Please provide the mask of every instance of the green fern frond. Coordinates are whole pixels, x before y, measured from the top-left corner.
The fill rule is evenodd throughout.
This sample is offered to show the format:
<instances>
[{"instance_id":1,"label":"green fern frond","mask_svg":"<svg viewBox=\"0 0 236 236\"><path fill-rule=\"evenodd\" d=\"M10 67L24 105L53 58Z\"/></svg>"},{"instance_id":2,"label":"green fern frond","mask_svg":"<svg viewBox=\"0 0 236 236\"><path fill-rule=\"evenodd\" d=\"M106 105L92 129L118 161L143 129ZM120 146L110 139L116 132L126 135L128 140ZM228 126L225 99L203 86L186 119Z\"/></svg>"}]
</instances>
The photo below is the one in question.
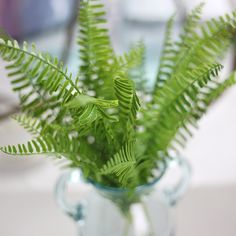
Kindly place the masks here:
<instances>
[{"instance_id":1,"label":"green fern frond","mask_svg":"<svg viewBox=\"0 0 236 236\"><path fill-rule=\"evenodd\" d=\"M218 57L222 55L226 50L234 33L236 22L236 11L231 14L227 14L223 17L216 19L212 19L197 27L197 23L199 19L201 11L202 5L201 3L188 17L185 25L185 29L181 35L180 40L176 42L170 41L170 31L173 24L173 19L171 18L168 24L165 42L166 42L163 53L156 82L156 85L153 94L158 90L158 87L162 87L165 81L174 76L188 69L192 69L203 65L215 63Z\"/></svg>"},{"instance_id":2,"label":"green fern frond","mask_svg":"<svg viewBox=\"0 0 236 236\"><path fill-rule=\"evenodd\" d=\"M7 154L14 155L23 155L42 154L51 154L55 153L54 141L53 143L52 140L54 139L47 139L42 137L38 137L40 138L37 138L27 142L26 144L19 144L16 146L14 145L10 146L10 145L3 147L1 147L1 151L2 151Z\"/></svg>"},{"instance_id":3,"label":"green fern frond","mask_svg":"<svg viewBox=\"0 0 236 236\"><path fill-rule=\"evenodd\" d=\"M56 155L59 157L65 156L76 155L77 154L79 150L79 146L77 140L71 139L68 137L64 135L58 135L54 137L48 134L47 135L38 137L24 144L20 144L16 145L1 147L0 150L7 154L14 155L26 155L43 154Z\"/></svg>"},{"instance_id":4,"label":"green fern frond","mask_svg":"<svg viewBox=\"0 0 236 236\"><path fill-rule=\"evenodd\" d=\"M172 31L174 23L174 14L168 21L167 23L165 35L164 39L164 43L159 64L159 67L155 83L154 87L154 91L155 91L160 87L161 87L164 82L170 77L171 77L171 71L173 64L172 60L173 50L175 53L175 49L173 48Z\"/></svg>"},{"instance_id":5,"label":"green fern frond","mask_svg":"<svg viewBox=\"0 0 236 236\"><path fill-rule=\"evenodd\" d=\"M71 108L77 108L82 107L86 105L91 104L98 106L102 108L113 108L118 106L118 100L106 100L97 98L82 94L79 95L70 101L66 104L65 105L66 107Z\"/></svg>"},{"instance_id":6,"label":"green fern frond","mask_svg":"<svg viewBox=\"0 0 236 236\"><path fill-rule=\"evenodd\" d=\"M139 109L140 105L139 100L136 94L133 82L131 80L119 77L116 77L114 81L114 88L116 96L119 102L119 109L120 113L119 114L122 119L126 121L129 120L133 125L136 119L137 113Z\"/></svg>"},{"instance_id":7,"label":"green fern frond","mask_svg":"<svg viewBox=\"0 0 236 236\"><path fill-rule=\"evenodd\" d=\"M56 58L54 59L47 55L46 56L39 52L33 44L30 51L26 42L22 49L16 41L5 41L1 39L0 42L0 56L9 64L5 67L9 72L8 76L12 78L11 82L14 91L20 92L21 104L24 111L31 112L37 111L41 114L51 106L51 108L59 107L59 104L65 103L75 96L80 93L79 89L75 85L72 79L72 75L67 72L67 69L64 69L62 64L60 64Z\"/></svg>"},{"instance_id":8,"label":"green fern frond","mask_svg":"<svg viewBox=\"0 0 236 236\"><path fill-rule=\"evenodd\" d=\"M198 120L204 115L211 104L221 96L224 91L232 86L236 83L236 78L235 71L229 78L222 82L220 82L212 81L208 87L199 92L197 96L196 102L189 113L189 115L185 117L185 119L182 124L182 127L176 132L175 137L174 137L170 146L173 149L178 150L177 146L181 147L181 148L185 147L186 144L189 136L193 136L190 130L192 126L198 127L196 125L197 120Z\"/></svg>"},{"instance_id":9,"label":"green fern frond","mask_svg":"<svg viewBox=\"0 0 236 236\"><path fill-rule=\"evenodd\" d=\"M11 117L15 120L23 127L29 132L34 135L39 135L42 130L43 125L42 122L37 119L24 114L16 114Z\"/></svg>"},{"instance_id":10,"label":"green fern frond","mask_svg":"<svg viewBox=\"0 0 236 236\"><path fill-rule=\"evenodd\" d=\"M101 172L102 175L114 174L118 177L121 184L123 185L127 185L130 179L130 178L134 178L135 168L136 161L134 151L134 144L135 143L131 142L125 145L119 152L115 154L113 158L111 159L102 167Z\"/></svg>"},{"instance_id":11,"label":"green fern frond","mask_svg":"<svg viewBox=\"0 0 236 236\"><path fill-rule=\"evenodd\" d=\"M92 124L93 122L101 117L101 115L98 110L96 106L92 105L87 105L79 115L78 113L78 120L77 118L76 123L81 126L88 125Z\"/></svg>"},{"instance_id":12,"label":"green fern frond","mask_svg":"<svg viewBox=\"0 0 236 236\"><path fill-rule=\"evenodd\" d=\"M145 73L145 69L146 49L143 41L139 41L136 45L132 46L129 53L130 55L129 57L134 61L127 69L129 69L128 76L134 81L135 85L137 91L141 91L142 93L147 92L148 88L148 84ZM121 63L120 63L121 65L123 64Z\"/></svg>"},{"instance_id":13,"label":"green fern frond","mask_svg":"<svg viewBox=\"0 0 236 236\"><path fill-rule=\"evenodd\" d=\"M185 95L190 96L189 100L190 99L193 99L191 95L191 92L189 95L184 93L190 89L199 88L200 88L207 84L207 82L211 80L213 78L218 76L219 72L223 67L222 65L218 64L212 64L214 65L200 67L200 68L190 71L186 71L182 74L178 76L172 78L168 80L163 88L158 90L156 94L156 100L158 100L159 108L159 110L163 109L163 107L167 107L180 96ZM187 99L185 96L185 100ZM194 94L193 92L192 95Z\"/></svg>"},{"instance_id":14,"label":"green fern frond","mask_svg":"<svg viewBox=\"0 0 236 236\"><path fill-rule=\"evenodd\" d=\"M109 145L112 145L112 149L115 150L116 153L117 149L120 149L120 145L118 140L117 139L116 134L112 128L113 125L114 127L114 123L108 123L107 120L103 119L103 123L102 124L103 126L101 130L102 130L103 133L105 131L106 138L108 142Z\"/></svg>"},{"instance_id":15,"label":"green fern frond","mask_svg":"<svg viewBox=\"0 0 236 236\"><path fill-rule=\"evenodd\" d=\"M183 27L183 32L180 36L180 41L176 42L173 41L172 36L173 24L174 26L175 15L171 16L167 23L164 41L163 49L161 57L157 76L154 88L154 92L157 88L161 87L166 80L171 77L172 73L172 69L174 68L174 62L179 53L183 47L188 47L188 40L194 38L192 38L201 16L201 12L204 5L204 3L200 3L197 7L195 7L192 11L187 17L186 21Z\"/></svg>"},{"instance_id":16,"label":"green fern frond","mask_svg":"<svg viewBox=\"0 0 236 236\"><path fill-rule=\"evenodd\" d=\"M178 133L180 139L174 139L181 145L186 142L187 135L192 135L188 125L195 126L197 120L202 116L196 115L202 110L201 106L197 105L198 96L202 91L201 87L210 88L210 80L217 75L220 68L216 63L216 67L214 64L226 49L229 45L231 39L233 35L236 24L236 13L234 12L230 15L211 20L199 27L188 31L188 36L184 33L186 37L182 36L182 40L185 39L184 44L177 44L173 47L172 56L168 59L172 69L168 72L172 75L166 79L164 85L162 82L162 87L154 89L154 97L152 102L157 109L157 117L158 122L154 124L150 124L148 130L155 129L155 140L148 140L148 144L158 142L157 147L158 150L168 150L168 148L177 133ZM202 70L206 69L206 65L210 65L213 64L209 71L207 69L202 75ZM195 23L198 19L198 10L196 16L193 13L193 18L196 18ZM174 103L169 102L173 98ZM175 50L177 45L179 49ZM174 100L179 96L180 95L179 99ZM191 21L188 25L192 25ZM175 148L173 144L171 148ZM167 110L163 109L165 106ZM192 19L191 15L189 19ZM196 83L198 79L198 85ZM155 150L149 150L153 152Z\"/></svg>"},{"instance_id":17,"label":"green fern frond","mask_svg":"<svg viewBox=\"0 0 236 236\"><path fill-rule=\"evenodd\" d=\"M205 3L201 3L195 7L191 12L190 15L189 13L183 27L183 31L180 35L180 40L177 44L180 46L178 47L185 47L189 40L193 40L193 38L195 31L198 26L199 22L201 18L202 8L203 10L204 4Z\"/></svg>"},{"instance_id":18,"label":"green fern frond","mask_svg":"<svg viewBox=\"0 0 236 236\"><path fill-rule=\"evenodd\" d=\"M156 134L154 140L157 142L155 146L160 150L164 151L167 150L170 144L175 136L177 132L181 127L185 129L185 133L189 134L190 132L186 125L190 120L193 125L196 121L195 110L194 112L193 107L196 111L199 108L196 105L198 98L197 94L199 94L202 88L207 88L210 81L215 77L217 77L219 72L222 68L222 65L216 64L204 68L204 67L197 70L187 71L185 75L180 76L166 82L165 86L159 91L157 98L159 106L157 109L156 126ZM185 135L181 136L185 139Z\"/></svg>"},{"instance_id":19,"label":"green fern frond","mask_svg":"<svg viewBox=\"0 0 236 236\"><path fill-rule=\"evenodd\" d=\"M222 82L214 83L212 87L210 87L208 91L202 91L200 95L202 95L199 99L198 103L203 103L204 105L204 112L206 112L206 111L209 106L210 105L220 97L225 90L233 86L236 82L236 72L234 72L229 76L230 77Z\"/></svg>"},{"instance_id":20,"label":"green fern frond","mask_svg":"<svg viewBox=\"0 0 236 236\"><path fill-rule=\"evenodd\" d=\"M143 63L143 60L145 52L145 46L143 41L139 41L137 44L133 45L132 46L128 53L125 53L121 56L117 57L117 67L119 68L114 67L114 72L122 70L128 71L139 66Z\"/></svg>"},{"instance_id":21,"label":"green fern frond","mask_svg":"<svg viewBox=\"0 0 236 236\"><path fill-rule=\"evenodd\" d=\"M112 83L112 80L110 72L112 70L112 66L114 62L114 53L111 45L109 36L108 31L104 25L106 22L104 8L103 4L98 1L85 0L81 2L79 19L80 25L80 33L78 39L78 43L80 50L80 57L81 61L80 72L85 88L95 91L97 97L102 97L111 98L113 94L109 94L104 92L104 90L110 92L107 88L111 87Z\"/></svg>"},{"instance_id":22,"label":"green fern frond","mask_svg":"<svg viewBox=\"0 0 236 236\"><path fill-rule=\"evenodd\" d=\"M175 65L172 71L172 77L184 70L188 69L192 69L202 65L207 64L215 63L218 58L223 54L228 47L232 38L234 34L234 30L236 25L236 12L234 12L230 15L228 14L218 19L213 19L205 23L194 31L192 33L192 37L190 35L183 49L181 45L181 52L178 52L175 59L173 60Z\"/></svg>"}]
</instances>

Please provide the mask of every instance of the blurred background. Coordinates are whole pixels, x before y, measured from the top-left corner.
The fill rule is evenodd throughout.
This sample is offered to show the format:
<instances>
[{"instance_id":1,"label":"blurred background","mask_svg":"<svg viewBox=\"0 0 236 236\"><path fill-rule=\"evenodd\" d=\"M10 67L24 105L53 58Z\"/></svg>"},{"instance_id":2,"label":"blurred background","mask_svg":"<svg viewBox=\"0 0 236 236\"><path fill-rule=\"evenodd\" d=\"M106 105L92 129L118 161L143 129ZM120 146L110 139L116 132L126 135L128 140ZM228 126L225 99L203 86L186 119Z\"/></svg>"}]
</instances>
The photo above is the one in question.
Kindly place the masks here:
<instances>
[{"instance_id":1,"label":"blurred background","mask_svg":"<svg viewBox=\"0 0 236 236\"><path fill-rule=\"evenodd\" d=\"M236 87L225 93L220 101L214 104L208 113L199 124L200 130L196 131L194 137L190 142L183 154L190 161L192 168L192 178L189 192L176 208L177 236L208 236L213 235L236 236L236 153L235 149L236 139ZM54 202L53 195L54 184L61 171L57 162L53 162L50 158L32 157L8 157L0 152L0 235L4 236L75 235L75 229L72 221L62 214ZM25 40L31 42L35 42L42 51L47 51L63 60L75 74L78 69L78 49L75 42L77 32L76 23L77 10L79 6L79 0L0 0L0 25L14 38L21 42ZM201 1L195 0L104 0L108 12L109 26L113 45L117 53L125 51L135 42L141 39L145 42L147 48L145 69L147 78L151 87L157 70L166 21L176 11L176 19L175 32L178 32L188 12ZM4 64L0 59L0 145L22 142L28 139L29 135L9 117L19 110L17 96L11 91L9 82L4 71ZM206 0L202 21L231 11L236 8L236 0ZM233 46L224 61L225 68L222 76L226 77L235 65L235 52Z\"/></svg>"}]
</instances>

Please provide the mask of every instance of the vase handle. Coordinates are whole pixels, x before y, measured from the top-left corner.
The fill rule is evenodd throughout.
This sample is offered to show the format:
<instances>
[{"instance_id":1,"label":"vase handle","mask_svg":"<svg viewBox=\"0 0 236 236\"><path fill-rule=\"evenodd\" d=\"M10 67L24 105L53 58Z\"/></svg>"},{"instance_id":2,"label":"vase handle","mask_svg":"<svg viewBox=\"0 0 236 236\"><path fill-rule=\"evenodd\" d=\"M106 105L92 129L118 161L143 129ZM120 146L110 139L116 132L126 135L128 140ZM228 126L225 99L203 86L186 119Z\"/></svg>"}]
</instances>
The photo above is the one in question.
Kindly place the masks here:
<instances>
[{"instance_id":1,"label":"vase handle","mask_svg":"<svg viewBox=\"0 0 236 236\"><path fill-rule=\"evenodd\" d=\"M170 187L164 188L164 190L163 191L168 201L171 206L175 206L176 204L179 200L185 193L187 190L189 186L189 182L191 175L191 170L189 162L184 158L180 157L178 157L171 159L169 162L168 168L171 168L177 166L181 171L181 175L179 181L174 185Z\"/></svg>"},{"instance_id":2,"label":"vase handle","mask_svg":"<svg viewBox=\"0 0 236 236\"><path fill-rule=\"evenodd\" d=\"M85 212L85 203L82 201L77 203L73 203L68 200L67 196L68 188L70 184L77 184L82 183L82 184L86 183L84 181L80 170L76 169L77 170L72 170L65 173L61 176L59 178L56 184L55 193L55 195L57 203L62 210L64 212L75 220L79 225L83 225L84 224Z\"/></svg>"}]
</instances>

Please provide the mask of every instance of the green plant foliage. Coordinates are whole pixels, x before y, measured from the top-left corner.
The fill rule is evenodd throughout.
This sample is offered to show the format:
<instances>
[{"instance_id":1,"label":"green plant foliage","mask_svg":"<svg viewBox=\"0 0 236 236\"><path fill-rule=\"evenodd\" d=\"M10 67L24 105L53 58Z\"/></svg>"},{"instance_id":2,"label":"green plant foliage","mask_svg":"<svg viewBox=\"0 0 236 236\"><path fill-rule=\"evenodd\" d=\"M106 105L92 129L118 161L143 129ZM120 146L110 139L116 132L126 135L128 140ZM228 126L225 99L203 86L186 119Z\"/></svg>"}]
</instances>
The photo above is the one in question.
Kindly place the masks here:
<instances>
[{"instance_id":1,"label":"green plant foliage","mask_svg":"<svg viewBox=\"0 0 236 236\"><path fill-rule=\"evenodd\" d=\"M101 170L101 174L105 175L110 174L114 174L119 178L119 182L123 185L125 186L131 181L131 183L134 178L135 172L136 160L134 150L134 143L130 142L132 143L128 143L123 147L121 149L118 153L115 154L113 158L108 161L102 168Z\"/></svg>"},{"instance_id":2,"label":"green plant foliage","mask_svg":"<svg viewBox=\"0 0 236 236\"><path fill-rule=\"evenodd\" d=\"M206 112L209 106L227 89L236 83L236 75L234 71L226 80L218 80L219 74L223 67L220 63L236 31L236 12L199 24L203 4L198 5L189 15L177 40L173 40L172 33L174 22L174 15L168 21L160 63L154 87L148 94L144 86L144 75L143 70L145 46L141 41L127 52L122 55L116 55L111 44L103 4L98 0L83 0L81 4L79 18L79 33L78 40L80 63L78 76L74 77L61 62L47 54L40 52L34 45L28 46L26 42L21 47L17 42L2 34L0 38L0 56L7 63L6 69L11 80L13 90L19 94L23 114L17 114L13 118L28 131L32 134L33 139L24 144L1 147L1 151L9 154L20 155L46 154L67 160L70 168L81 168L85 176L96 182L109 186L127 188L131 188L148 182L153 176L153 172L163 162L167 161L173 151L178 153L192 135L193 128L197 127L197 122ZM145 99L147 95L152 99Z\"/></svg>"}]
</instances>

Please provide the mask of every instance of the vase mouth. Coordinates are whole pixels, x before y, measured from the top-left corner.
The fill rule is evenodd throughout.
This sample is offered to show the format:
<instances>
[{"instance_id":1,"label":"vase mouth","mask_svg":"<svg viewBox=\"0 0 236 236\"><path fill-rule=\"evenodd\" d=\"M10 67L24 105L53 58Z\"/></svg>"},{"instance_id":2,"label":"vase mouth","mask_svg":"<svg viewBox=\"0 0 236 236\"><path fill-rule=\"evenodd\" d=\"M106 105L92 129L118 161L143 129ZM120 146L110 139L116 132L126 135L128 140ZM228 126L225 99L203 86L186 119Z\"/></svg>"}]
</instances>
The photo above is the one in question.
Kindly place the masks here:
<instances>
[{"instance_id":1,"label":"vase mouth","mask_svg":"<svg viewBox=\"0 0 236 236\"><path fill-rule=\"evenodd\" d=\"M157 170L158 173L155 173L155 177L153 177L151 181L145 184L139 185L132 190L135 192L139 192L144 191L153 187L162 177L164 175L167 168L167 164L165 161L161 162L160 161L159 167ZM94 181L90 179L87 179L88 184L89 183L98 190L103 192L118 193L123 193L130 192L130 189L126 188L117 187L107 186L100 183Z\"/></svg>"}]
</instances>

